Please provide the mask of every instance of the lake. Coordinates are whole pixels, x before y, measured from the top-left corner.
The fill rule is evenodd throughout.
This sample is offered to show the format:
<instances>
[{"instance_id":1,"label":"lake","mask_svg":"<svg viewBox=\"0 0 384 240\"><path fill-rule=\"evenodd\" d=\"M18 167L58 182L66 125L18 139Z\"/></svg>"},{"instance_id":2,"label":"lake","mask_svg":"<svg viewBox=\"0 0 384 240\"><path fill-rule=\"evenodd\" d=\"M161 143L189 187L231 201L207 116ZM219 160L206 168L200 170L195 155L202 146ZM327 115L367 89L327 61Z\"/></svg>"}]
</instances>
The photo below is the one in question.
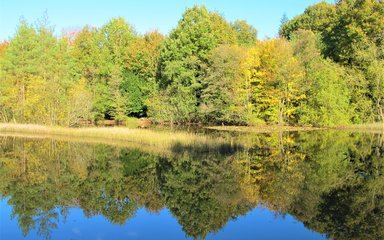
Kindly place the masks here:
<instances>
[{"instance_id":1,"label":"lake","mask_svg":"<svg viewBox=\"0 0 384 240\"><path fill-rule=\"evenodd\" d=\"M200 239L384 239L384 152L383 135L376 133L359 133L322 130L303 132L282 132L263 134L217 132L213 131L198 134L211 134L228 140L226 144L202 147L175 144L171 151L126 146L113 143L109 144L86 141L71 141L55 138L40 138L0 136L0 239Z\"/></svg>"}]
</instances>

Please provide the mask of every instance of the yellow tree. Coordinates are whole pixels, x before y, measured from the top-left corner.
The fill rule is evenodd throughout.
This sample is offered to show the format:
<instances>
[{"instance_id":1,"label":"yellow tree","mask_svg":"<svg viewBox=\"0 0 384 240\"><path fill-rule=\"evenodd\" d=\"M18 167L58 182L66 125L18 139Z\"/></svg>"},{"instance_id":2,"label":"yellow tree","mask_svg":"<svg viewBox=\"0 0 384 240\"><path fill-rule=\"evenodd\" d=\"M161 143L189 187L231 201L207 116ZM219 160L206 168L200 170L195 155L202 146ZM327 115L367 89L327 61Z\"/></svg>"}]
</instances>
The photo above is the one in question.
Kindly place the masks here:
<instances>
[{"instance_id":1,"label":"yellow tree","mask_svg":"<svg viewBox=\"0 0 384 240\"><path fill-rule=\"evenodd\" d=\"M296 120L295 114L299 101L306 97L300 91L300 83L304 76L304 71L299 62L294 56L290 43L283 39L273 39L264 41L258 44L256 49L251 49L250 62L254 62L254 64L249 64L248 74L251 85L252 95L252 99L256 116L260 119L268 123L291 123Z\"/></svg>"},{"instance_id":2,"label":"yellow tree","mask_svg":"<svg viewBox=\"0 0 384 240\"><path fill-rule=\"evenodd\" d=\"M157 31L147 33L142 37L136 38L133 42L128 49L128 60L126 63L126 68L139 76L146 81L149 89L147 90L152 91L156 84L156 79L158 72L158 62L159 60L161 47L164 40L165 39L163 35Z\"/></svg>"},{"instance_id":3,"label":"yellow tree","mask_svg":"<svg viewBox=\"0 0 384 240\"><path fill-rule=\"evenodd\" d=\"M37 73L37 60L38 52L36 51L38 42L36 30L25 22L23 19L18 27L16 34L3 54L1 61L2 74L1 81L2 94L1 99L4 110L2 110L2 114L7 114L6 119L24 122L25 121L24 108L26 101L26 93L30 77Z\"/></svg>"},{"instance_id":4,"label":"yellow tree","mask_svg":"<svg viewBox=\"0 0 384 240\"><path fill-rule=\"evenodd\" d=\"M91 120L92 96L87 86L86 78L81 78L69 91L68 102L68 125L71 126L78 125L81 120Z\"/></svg>"},{"instance_id":5,"label":"yellow tree","mask_svg":"<svg viewBox=\"0 0 384 240\"><path fill-rule=\"evenodd\" d=\"M6 122L8 121L8 116L6 106L3 104L6 102L7 96L6 92L7 88L4 73L2 70L3 56L4 58L5 51L9 46L9 42L5 41L4 41L0 43L0 88L0 120Z\"/></svg>"},{"instance_id":6,"label":"yellow tree","mask_svg":"<svg viewBox=\"0 0 384 240\"><path fill-rule=\"evenodd\" d=\"M240 94L244 96L245 102L244 104L245 108L246 119L248 124L255 124L259 122L258 116L256 113L254 105L255 102L253 96L253 92L255 89L255 79L258 79L259 74L257 70L260 66L260 59L259 48L253 47L247 50L246 56L243 62L242 61L241 71L244 77L244 88L240 89Z\"/></svg>"},{"instance_id":7,"label":"yellow tree","mask_svg":"<svg viewBox=\"0 0 384 240\"><path fill-rule=\"evenodd\" d=\"M43 77L39 76L31 76L29 79L28 89L27 87L25 102L23 110L24 110L24 118L27 123L37 123L50 124L50 110L51 100L48 96L48 86L47 82Z\"/></svg>"}]
</instances>

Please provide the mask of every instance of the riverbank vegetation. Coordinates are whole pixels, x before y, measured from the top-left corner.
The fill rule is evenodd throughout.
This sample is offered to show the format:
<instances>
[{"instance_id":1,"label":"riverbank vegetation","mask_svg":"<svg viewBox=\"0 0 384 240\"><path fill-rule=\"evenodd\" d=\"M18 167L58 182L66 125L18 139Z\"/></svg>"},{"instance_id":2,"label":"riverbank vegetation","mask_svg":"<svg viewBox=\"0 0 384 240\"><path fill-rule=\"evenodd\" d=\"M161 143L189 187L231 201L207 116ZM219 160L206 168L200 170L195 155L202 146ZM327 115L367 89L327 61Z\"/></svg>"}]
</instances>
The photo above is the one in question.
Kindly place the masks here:
<instances>
[{"instance_id":1,"label":"riverbank vegetation","mask_svg":"<svg viewBox=\"0 0 384 240\"><path fill-rule=\"evenodd\" d=\"M325 130L338 130L358 132L367 132L380 133L384 133L384 127L382 123L374 123L370 124L365 124L345 125L341 125L330 127L316 127L300 126L278 125L268 125L246 126L209 126L204 128L222 131L239 132L267 133L276 132L304 131Z\"/></svg>"},{"instance_id":2,"label":"riverbank vegetation","mask_svg":"<svg viewBox=\"0 0 384 240\"><path fill-rule=\"evenodd\" d=\"M260 125L256 126L210 126L205 128L215 130L221 131L240 132L250 133L248 132L257 133L267 133L280 132L301 131L308 131L321 130L324 128L306 127L285 126L283 125Z\"/></svg>"},{"instance_id":3,"label":"riverbank vegetation","mask_svg":"<svg viewBox=\"0 0 384 240\"><path fill-rule=\"evenodd\" d=\"M76 126L82 122L109 119L121 122L130 117L148 117L157 122L223 124L229 125L284 124L299 126L332 126L370 123L384 120L384 3L377 0L341 0L334 4L322 2L307 8L304 13L290 20L283 19L279 37L258 41L256 29L243 20L229 22L216 12L212 12L203 6L196 6L185 11L175 28L166 36L156 31L141 35L122 18L112 19L100 28L87 26L77 31L67 32L55 37L54 30L45 18L33 26L22 19L14 36L0 45L0 121L51 125Z\"/></svg>"},{"instance_id":4,"label":"riverbank vegetation","mask_svg":"<svg viewBox=\"0 0 384 240\"><path fill-rule=\"evenodd\" d=\"M212 151L216 150L220 151L221 147L239 148L239 145L227 143L224 138L216 136L212 136L184 131L180 131L141 129L137 128L131 129L124 127L91 127L73 128L53 126L48 126L28 124L0 124L0 136L11 136L29 138L50 138L58 140L83 142L94 143L101 143L123 147L133 147L140 148L152 153L168 155L173 152L177 152L187 150L193 150L198 152L203 151Z\"/></svg>"}]
</instances>

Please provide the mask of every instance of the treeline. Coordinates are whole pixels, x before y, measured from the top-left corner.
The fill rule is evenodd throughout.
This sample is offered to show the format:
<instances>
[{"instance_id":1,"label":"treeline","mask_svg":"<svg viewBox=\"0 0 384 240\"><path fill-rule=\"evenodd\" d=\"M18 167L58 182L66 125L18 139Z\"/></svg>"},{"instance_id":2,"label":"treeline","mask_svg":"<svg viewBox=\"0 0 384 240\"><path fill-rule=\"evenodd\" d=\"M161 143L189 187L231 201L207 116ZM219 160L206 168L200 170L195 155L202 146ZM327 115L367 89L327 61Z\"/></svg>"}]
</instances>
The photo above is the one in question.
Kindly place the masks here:
<instances>
[{"instance_id":1,"label":"treeline","mask_svg":"<svg viewBox=\"0 0 384 240\"><path fill-rule=\"evenodd\" d=\"M289 21L283 20L278 38L258 41L256 29L243 20L230 23L217 13L208 11L204 6L196 6L186 10L177 26L166 37L156 31L140 35L122 18L113 19L99 28L87 26L80 31L64 34L57 39L52 28L44 21L33 27L22 20L14 37L0 46L0 113L1 121L13 121L25 123L42 123L52 125L76 125L83 120L113 119L121 122L130 117L149 117L155 120L176 123L196 122L250 125L260 123L325 126L384 121L384 4L377 0L346 0L331 4L323 2L307 8L303 14Z\"/></svg>"}]
</instances>

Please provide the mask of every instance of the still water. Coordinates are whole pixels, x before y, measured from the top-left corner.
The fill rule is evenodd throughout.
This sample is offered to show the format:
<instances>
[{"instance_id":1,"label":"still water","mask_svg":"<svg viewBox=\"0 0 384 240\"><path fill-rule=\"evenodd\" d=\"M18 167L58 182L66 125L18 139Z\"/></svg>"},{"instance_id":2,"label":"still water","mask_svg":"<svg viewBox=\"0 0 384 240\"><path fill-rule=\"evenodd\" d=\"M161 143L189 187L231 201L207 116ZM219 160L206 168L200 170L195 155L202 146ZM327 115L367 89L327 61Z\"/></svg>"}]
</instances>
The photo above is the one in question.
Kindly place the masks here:
<instances>
[{"instance_id":1,"label":"still water","mask_svg":"<svg viewBox=\"0 0 384 240\"><path fill-rule=\"evenodd\" d=\"M63 139L0 137L0 239L224 239L384 239L384 147L382 135L371 133L353 133L333 131L316 131L312 132L291 132L264 134L218 134L228 140L228 144L201 147L177 145L169 151L162 149L137 148L120 144L105 144L67 141Z\"/></svg>"}]
</instances>

